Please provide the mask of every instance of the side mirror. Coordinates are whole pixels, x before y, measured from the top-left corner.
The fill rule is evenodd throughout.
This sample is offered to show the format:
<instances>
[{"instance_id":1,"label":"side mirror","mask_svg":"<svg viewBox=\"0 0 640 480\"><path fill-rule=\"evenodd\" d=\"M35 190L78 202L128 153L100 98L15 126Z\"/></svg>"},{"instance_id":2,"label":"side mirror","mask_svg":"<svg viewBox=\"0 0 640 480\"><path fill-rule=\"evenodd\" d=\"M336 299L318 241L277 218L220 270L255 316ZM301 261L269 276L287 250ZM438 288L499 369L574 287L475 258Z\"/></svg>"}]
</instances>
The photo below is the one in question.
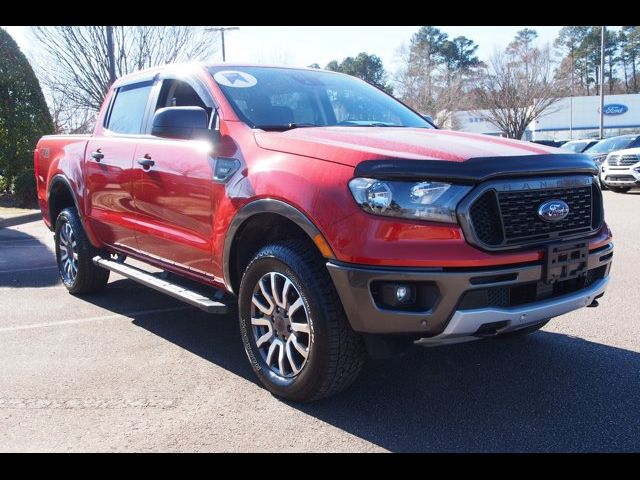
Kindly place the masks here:
<instances>
[{"instance_id":1,"label":"side mirror","mask_svg":"<svg viewBox=\"0 0 640 480\"><path fill-rule=\"evenodd\" d=\"M209 137L211 132L208 129L208 117L206 111L200 107L165 107L157 110L153 116L152 135L165 138L186 139L203 139Z\"/></svg>"},{"instance_id":2,"label":"side mirror","mask_svg":"<svg viewBox=\"0 0 640 480\"><path fill-rule=\"evenodd\" d=\"M430 123L435 125L434 121L431 115L421 114L422 117Z\"/></svg>"}]
</instances>

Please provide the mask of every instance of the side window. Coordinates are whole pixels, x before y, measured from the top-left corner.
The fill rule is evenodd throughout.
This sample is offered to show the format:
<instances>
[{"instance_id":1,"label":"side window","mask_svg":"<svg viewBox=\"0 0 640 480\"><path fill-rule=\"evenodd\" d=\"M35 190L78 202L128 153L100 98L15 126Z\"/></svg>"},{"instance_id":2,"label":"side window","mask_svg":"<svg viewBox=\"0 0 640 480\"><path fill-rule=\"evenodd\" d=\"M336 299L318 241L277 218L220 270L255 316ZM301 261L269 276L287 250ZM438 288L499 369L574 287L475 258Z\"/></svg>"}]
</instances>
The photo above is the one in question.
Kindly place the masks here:
<instances>
[{"instance_id":1,"label":"side window","mask_svg":"<svg viewBox=\"0 0 640 480\"><path fill-rule=\"evenodd\" d=\"M125 86L118 89L111 110L106 128L116 133L133 134L137 134L141 133L143 119L152 85L151 83L144 83Z\"/></svg>"},{"instance_id":2,"label":"side window","mask_svg":"<svg viewBox=\"0 0 640 480\"><path fill-rule=\"evenodd\" d=\"M212 111L212 108L207 107L205 103L197 92L186 82L179 80L169 79L171 80L164 80L158 99L158 102L154 111L165 107L196 106L205 109L210 119Z\"/></svg>"}]
</instances>

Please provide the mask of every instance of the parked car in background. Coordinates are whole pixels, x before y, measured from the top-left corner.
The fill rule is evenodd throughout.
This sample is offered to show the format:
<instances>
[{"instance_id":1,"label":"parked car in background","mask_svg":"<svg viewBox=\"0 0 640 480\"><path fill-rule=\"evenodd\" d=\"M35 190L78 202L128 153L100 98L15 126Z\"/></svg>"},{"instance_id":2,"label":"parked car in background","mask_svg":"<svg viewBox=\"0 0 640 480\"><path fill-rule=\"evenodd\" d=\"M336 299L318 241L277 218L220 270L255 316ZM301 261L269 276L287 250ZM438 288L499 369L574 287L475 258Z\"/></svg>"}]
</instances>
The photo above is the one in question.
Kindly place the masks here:
<instances>
[{"instance_id":1,"label":"parked car in background","mask_svg":"<svg viewBox=\"0 0 640 480\"><path fill-rule=\"evenodd\" d=\"M603 183L611 190L618 193L625 193L632 188L640 188L640 148L631 148L613 152L608 155L601 167L600 181Z\"/></svg>"},{"instance_id":2,"label":"parked car in background","mask_svg":"<svg viewBox=\"0 0 640 480\"><path fill-rule=\"evenodd\" d=\"M589 149L600 141L599 139L582 139L578 140L572 140L565 143L559 147L560 149L575 153L582 153Z\"/></svg>"},{"instance_id":3,"label":"parked car in background","mask_svg":"<svg viewBox=\"0 0 640 480\"><path fill-rule=\"evenodd\" d=\"M607 138L600 141L589 149L586 153L588 155L600 166L604 161L609 153L628 148L640 147L640 135L636 134L631 134L627 135L624 135Z\"/></svg>"},{"instance_id":4,"label":"parked car in background","mask_svg":"<svg viewBox=\"0 0 640 480\"><path fill-rule=\"evenodd\" d=\"M600 182L600 187L604 190L608 188L606 184L602 180L602 165L608 154L617 151L628 148L640 147L640 135L634 134L627 135L624 135L612 137L601 140L584 153L588 155L596 162L599 170Z\"/></svg>"}]
</instances>

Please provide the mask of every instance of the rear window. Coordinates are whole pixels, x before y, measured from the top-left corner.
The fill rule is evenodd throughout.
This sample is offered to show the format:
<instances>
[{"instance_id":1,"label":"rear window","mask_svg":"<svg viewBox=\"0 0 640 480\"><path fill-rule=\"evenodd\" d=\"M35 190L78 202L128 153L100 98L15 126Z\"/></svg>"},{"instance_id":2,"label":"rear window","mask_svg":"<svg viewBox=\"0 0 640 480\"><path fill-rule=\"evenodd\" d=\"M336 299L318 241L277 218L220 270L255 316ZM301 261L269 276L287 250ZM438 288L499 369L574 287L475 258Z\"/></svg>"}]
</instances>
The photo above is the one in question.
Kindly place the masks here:
<instances>
[{"instance_id":1,"label":"rear window","mask_svg":"<svg viewBox=\"0 0 640 480\"><path fill-rule=\"evenodd\" d=\"M143 83L125 86L118 89L111 110L106 128L113 132L127 134L138 134L142 132L142 124L149 96L152 86L152 82Z\"/></svg>"}]
</instances>

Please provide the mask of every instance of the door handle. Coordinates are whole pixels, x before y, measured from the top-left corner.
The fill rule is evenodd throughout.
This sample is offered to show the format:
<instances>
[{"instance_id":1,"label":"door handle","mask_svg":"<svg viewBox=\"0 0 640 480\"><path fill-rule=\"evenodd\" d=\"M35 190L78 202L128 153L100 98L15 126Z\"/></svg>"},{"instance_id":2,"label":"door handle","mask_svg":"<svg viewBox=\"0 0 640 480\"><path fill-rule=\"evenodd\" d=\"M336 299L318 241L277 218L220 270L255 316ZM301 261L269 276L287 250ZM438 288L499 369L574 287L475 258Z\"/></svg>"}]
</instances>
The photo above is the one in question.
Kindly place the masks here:
<instances>
[{"instance_id":1,"label":"door handle","mask_svg":"<svg viewBox=\"0 0 640 480\"><path fill-rule=\"evenodd\" d=\"M151 159L150 155L146 154L143 158L139 158L137 161L139 165L140 165L146 170L155 165L155 162Z\"/></svg>"},{"instance_id":2,"label":"door handle","mask_svg":"<svg viewBox=\"0 0 640 480\"><path fill-rule=\"evenodd\" d=\"M101 149L97 149L96 151L92 152L91 157L97 161L98 162L99 162L104 158L104 154L101 151Z\"/></svg>"}]
</instances>

